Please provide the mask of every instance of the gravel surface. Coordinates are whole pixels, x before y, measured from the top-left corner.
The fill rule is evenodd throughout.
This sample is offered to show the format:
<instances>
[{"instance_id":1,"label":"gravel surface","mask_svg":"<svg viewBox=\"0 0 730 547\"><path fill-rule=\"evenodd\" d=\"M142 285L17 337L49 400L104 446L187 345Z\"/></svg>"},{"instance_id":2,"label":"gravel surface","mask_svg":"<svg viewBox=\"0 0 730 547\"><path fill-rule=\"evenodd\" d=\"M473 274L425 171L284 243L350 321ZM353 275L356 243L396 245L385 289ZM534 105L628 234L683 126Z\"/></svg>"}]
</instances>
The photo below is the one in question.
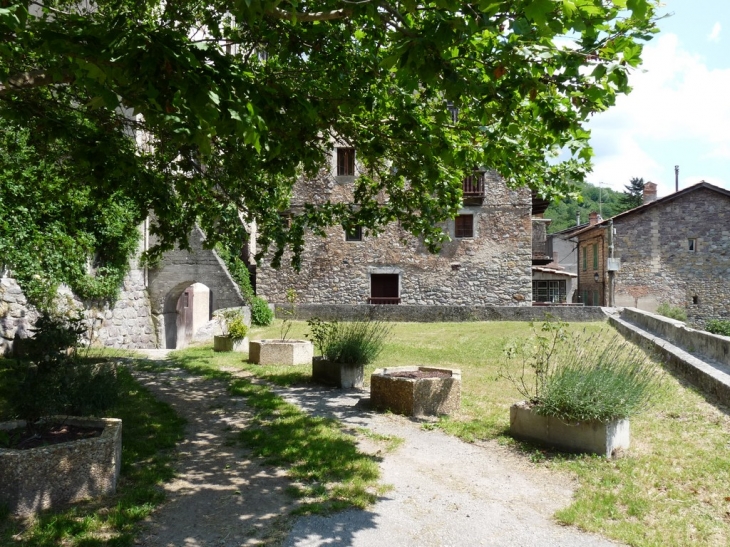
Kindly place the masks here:
<instances>
[{"instance_id":1,"label":"gravel surface","mask_svg":"<svg viewBox=\"0 0 730 547\"><path fill-rule=\"evenodd\" d=\"M368 411L368 391L310 387L276 388L275 392L313 414L337 417L350 429L367 428L377 434L398 436L405 441L392 452L381 453L382 481L393 487L366 511L351 510L324 517L291 517L298 503L284 492L290 484L283 471L259 465L246 451L229 441L235 430L245 427L251 413L241 399L229 397L222 382L201 379L175 369L152 373L137 372L138 379L190 421L177 465L177 479L164 486L169 498L163 507L153 514L136 544L152 547L229 547L258 544L296 546L346 545L351 546L514 546L609 547L618 545L601 537L556 524L550 515L570 502L574 485L566 476L535 466L498 443L467 444L441 432L423 427L423 423L399 416ZM363 437L360 444L362 450L376 452L383 448ZM150 357L161 360L167 354L161 353Z\"/></svg>"}]
</instances>

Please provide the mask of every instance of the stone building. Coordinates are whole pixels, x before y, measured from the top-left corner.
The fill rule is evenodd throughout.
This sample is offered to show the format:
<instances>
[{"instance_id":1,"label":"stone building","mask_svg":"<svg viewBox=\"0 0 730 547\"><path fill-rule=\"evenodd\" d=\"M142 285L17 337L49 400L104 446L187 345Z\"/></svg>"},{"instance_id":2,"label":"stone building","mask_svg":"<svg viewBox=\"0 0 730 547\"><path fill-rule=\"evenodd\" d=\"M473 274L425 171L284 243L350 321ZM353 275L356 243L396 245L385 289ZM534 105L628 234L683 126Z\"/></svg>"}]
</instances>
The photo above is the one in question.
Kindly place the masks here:
<instances>
[{"instance_id":1,"label":"stone building","mask_svg":"<svg viewBox=\"0 0 730 547\"><path fill-rule=\"evenodd\" d=\"M257 269L257 294L274 303L286 303L286 290L295 289L301 304L384 304L510 306L531 305L531 260L532 256L531 195L529 189L511 190L494 171L477 172L464 181L464 203L457 217L442 227L451 237L438 254L430 254L424 244L393 224L375 237L362 228L346 234L342 227L330 227L323 238L310 233L306 235L301 271L297 273L283 260L281 269L275 270L266 264ZM333 156L331 171L321 173L315 180L299 180L293 189L292 214L305 203L352 202L354 175L342 174L348 160L339 148Z\"/></svg>"},{"instance_id":2,"label":"stone building","mask_svg":"<svg viewBox=\"0 0 730 547\"><path fill-rule=\"evenodd\" d=\"M600 220L593 214L588 226L572 234L578 245L578 291L582 301L589 305L631 306L654 312L660 303L666 303L686 309L689 321L701 324L710 318L730 318L730 191L702 182L657 200L656 183L645 184L644 204L607 220ZM612 260L610 245L614 246Z\"/></svg>"}]
</instances>

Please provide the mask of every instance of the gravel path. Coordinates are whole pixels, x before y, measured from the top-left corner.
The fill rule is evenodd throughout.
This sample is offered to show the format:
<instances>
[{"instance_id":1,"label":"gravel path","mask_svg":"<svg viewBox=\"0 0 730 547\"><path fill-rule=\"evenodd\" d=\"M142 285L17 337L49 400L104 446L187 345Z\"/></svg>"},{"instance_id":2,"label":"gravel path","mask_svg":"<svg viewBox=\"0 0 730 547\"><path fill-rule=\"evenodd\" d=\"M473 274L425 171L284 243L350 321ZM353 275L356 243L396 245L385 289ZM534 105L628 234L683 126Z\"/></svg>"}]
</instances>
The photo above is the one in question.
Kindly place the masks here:
<instances>
[{"instance_id":1,"label":"gravel path","mask_svg":"<svg viewBox=\"0 0 730 547\"><path fill-rule=\"evenodd\" d=\"M176 479L165 486L169 501L152 516L136 543L152 547L229 547L260 544L295 546L347 545L352 546L515 546L616 547L616 543L554 523L550 515L570 502L573 485L566 477L532 465L497 443L467 444L436 430L425 430L420 423L398 416L367 411L367 391L343 391L309 386L275 389L279 394L313 414L336 417L350 428L366 427L376 433L400 437L405 441L395 450L381 455L382 481L393 488L368 510L352 510L325 517L290 517L298 502L285 494L288 480L281 470L261 466L244 450L229 441L233 431L245 427L251 414L241 399L229 397L222 382L201 379L173 369L153 373L137 372L137 378L189 420L185 442L181 444ZM362 449L373 450L374 444L363 438Z\"/></svg>"}]
</instances>

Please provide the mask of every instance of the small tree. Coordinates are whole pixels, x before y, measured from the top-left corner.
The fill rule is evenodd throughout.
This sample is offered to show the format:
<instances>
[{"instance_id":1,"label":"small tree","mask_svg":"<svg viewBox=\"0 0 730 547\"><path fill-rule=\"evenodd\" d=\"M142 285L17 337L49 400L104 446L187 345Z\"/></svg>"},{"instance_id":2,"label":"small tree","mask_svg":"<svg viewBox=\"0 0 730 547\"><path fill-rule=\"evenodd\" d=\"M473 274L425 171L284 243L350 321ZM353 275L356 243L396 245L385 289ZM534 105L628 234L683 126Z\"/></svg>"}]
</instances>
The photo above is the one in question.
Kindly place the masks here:
<instances>
[{"instance_id":1,"label":"small tree","mask_svg":"<svg viewBox=\"0 0 730 547\"><path fill-rule=\"evenodd\" d=\"M642 205L643 201L643 195L645 183L643 178L634 177L630 180L630 184L625 186L626 190L622 194L621 199L621 203L627 210Z\"/></svg>"}]
</instances>

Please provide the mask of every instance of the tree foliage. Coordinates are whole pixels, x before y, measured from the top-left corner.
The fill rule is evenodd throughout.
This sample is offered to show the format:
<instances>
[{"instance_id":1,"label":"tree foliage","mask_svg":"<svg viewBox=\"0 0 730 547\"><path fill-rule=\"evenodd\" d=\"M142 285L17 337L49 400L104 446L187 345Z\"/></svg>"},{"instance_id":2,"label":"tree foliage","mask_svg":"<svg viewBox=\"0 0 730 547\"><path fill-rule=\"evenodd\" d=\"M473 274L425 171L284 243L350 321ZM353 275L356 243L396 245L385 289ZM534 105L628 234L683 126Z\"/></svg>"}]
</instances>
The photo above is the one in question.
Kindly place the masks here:
<instances>
[{"instance_id":1,"label":"tree foliage","mask_svg":"<svg viewBox=\"0 0 730 547\"><path fill-rule=\"evenodd\" d=\"M627 210L632 208L639 207L643 202L643 195L645 182L643 178L632 177L629 185L625 185L625 190L622 194L621 199L622 204Z\"/></svg>"},{"instance_id":2,"label":"tree foliage","mask_svg":"<svg viewBox=\"0 0 730 547\"><path fill-rule=\"evenodd\" d=\"M457 214L461 198L461 180L475 165L497 169L512 187L528 185L547 198L572 190L571 181L582 181L592 155L585 123L589 116L613 105L617 95L628 91L627 73L639 64L642 44L654 31L655 0L495 0L467 3L445 0L432 2L369 0L363 2L267 0L226 1L214 0L145 1L5 0L0 4L0 118L23 128L36 139L68 150L70 157L81 158L76 185L90 196L117 191L130 199L130 222L153 210L158 241L152 255L186 242L195 221L207 233L207 244L241 242L246 235L241 222L257 222L262 255L273 244L275 265L285 247L291 246L296 267L306 228L319 232L326 225L356 223L374 232L395 220L434 250L445 237L437 223ZM345 204L307 205L289 226L281 223L279 213L288 208L292 185L297 177L316 174L327 165L334 137L355 146L361 169L356 180L355 207ZM143 136L144 146L133 156L127 146L109 146L125 135ZM78 116L97 132L94 141L65 122L70 115ZM448 101L460 110L455 122L445 107ZM115 172L111 179L96 170L99 163ZM557 161L559 151L568 151L569 160ZM73 224L87 213L73 212ZM22 260L11 265L23 270Z\"/></svg>"},{"instance_id":3,"label":"tree foliage","mask_svg":"<svg viewBox=\"0 0 730 547\"><path fill-rule=\"evenodd\" d=\"M604 220L621 213L631 208L624 205L622 198L623 193L593 185L589 183L580 184L577 197L569 197L553 202L544 213L544 217L552 220L549 226L549 232L554 233L575 226L577 214L580 213L581 223L586 223L591 212L600 212Z\"/></svg>"}]
</instances>

